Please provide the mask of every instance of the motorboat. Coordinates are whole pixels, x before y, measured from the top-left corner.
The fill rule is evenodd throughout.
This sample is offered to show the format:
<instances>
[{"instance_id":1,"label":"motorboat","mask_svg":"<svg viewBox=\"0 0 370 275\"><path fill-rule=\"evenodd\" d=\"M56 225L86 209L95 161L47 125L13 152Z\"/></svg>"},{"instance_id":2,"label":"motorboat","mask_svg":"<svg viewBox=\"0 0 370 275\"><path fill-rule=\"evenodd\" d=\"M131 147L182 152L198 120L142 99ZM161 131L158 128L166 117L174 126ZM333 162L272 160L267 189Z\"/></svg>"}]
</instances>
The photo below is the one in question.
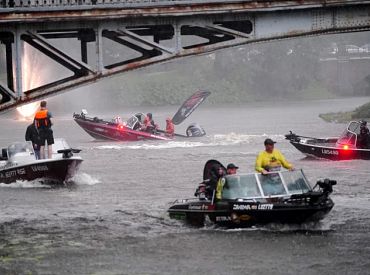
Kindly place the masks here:
<instances>
[{"instance_id":1,"label":"motorboat","mask_svg":"<svg viewBox=\"0 0 370 275\"><path fill-rule=\"evenodd\" d=\"M143 124L145 116L143 113L138 113L130 117L126 122L122 122L119 120L106 120L95 117L88 117L84 111L79 114L73 114L73 117L76 123L92 137L98 140L129 141L152 140L171 140L176 137L198 137L203 136L206 134L203 128L197 124L191 124L186 130L186 135L176 134L173 136L167 136L164 131L156 130L152 132L140 131L140 125Z\"/></svg>"},{"instance_id":2,"label":"motorboat","mask_svg":"<svg viewBox=\"0 0 370 275\"><path fill-rule=\"evenodd\" d=\"M309 157L333 160L344 160L359 159L370 160L370 146L359 146L359 139L361 122L357 121L351 121L341 136L336 138L320 138L301 136L291 132L284 137L296 148L304 154Z\"/></svg>"},{"instance_id":3,"label":"motorboat","mask_svg":"<svg viewBox=\"0 0 370 275\"><path fill-rule=\"evenodd\" d=\"M89 117L87 112L84 108L79 114L74 113L73 117L76 123L86 132L95 139L102 140L125 141L156 140L171 140L179 137L183 138L194 137L200 137L206 135L205 131L198 123L193 123L188 126L184 135L176 133L173 135L168 135L162 130L155 129L149 132L142 130L142 126L144 123L145 115L142 113L137 113L131 116L130 118L123 122L120 116L114 118L109 120L105 120L97 117ZM198 91L186 100L174 116L173 116L172 121L174 125L178 125L184 121L206 98L211 93L204 91Z\"/></svg>"},{"instance_id":4,"label":"motorboat","mask_svg":"<svg viewBox=\"0 0 370 275\"><path fill-rule=\"evenodd\" d=\"M213 188L213 195L209 196L202 196L202 192L196 191L196 198L175 200L168 210L169 216L174 219L183 220L192 225L199 226L203 226L206 220L218 225L230 228L249 227L258 224L278 223L281 224L299 224L307 222L315 222L324 218L327 213L333 208L334 204L329 195L333 192L332 186L337 182L329 179L317 181L316 185L312 188L302 170L272 172L264 175L258 173L231 175L224 176L225 182L222 193L222 198L217 200L214 194L214 187L212 187L212 177L209 172L210 163L214 165L218 161L212 160L205 165L204 180L202 184Z\"/></svg>"},{"instance_id":5,"label":"motorboat","mask_svg":"<svg viewBox=\"0 0 370 275\"><path fill-rule=\"evenodd\" d=\"M83 160L80 156L73 155L81 151L77 149L72 149L64 139L58 137L52 147L53 151L51 159L37 159L31 141L21 142L14 142L6 148L2 148L2 154L0 160L0 183L10 184L19 181L32 181L37 180L44 183L57 184L68 182L77 172Z\"/></svg>"}]
</instances>

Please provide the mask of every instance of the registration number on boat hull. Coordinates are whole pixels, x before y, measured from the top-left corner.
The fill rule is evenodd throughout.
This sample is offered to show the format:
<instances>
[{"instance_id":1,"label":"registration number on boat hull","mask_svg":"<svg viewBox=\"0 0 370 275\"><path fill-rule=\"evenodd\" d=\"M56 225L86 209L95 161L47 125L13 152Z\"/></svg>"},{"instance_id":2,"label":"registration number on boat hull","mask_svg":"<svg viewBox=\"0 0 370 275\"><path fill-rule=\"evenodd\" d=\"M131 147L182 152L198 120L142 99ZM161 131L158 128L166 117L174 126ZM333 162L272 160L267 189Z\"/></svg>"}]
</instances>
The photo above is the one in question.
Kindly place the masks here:
<instances>
[{"instance_id":1,"label":"registration number on boat hull","mask_svg":"<svg viewBox=\"0 0 370 275\"><path fill-rule=\"evenodd\" d=\"M339 152L336 150L326 149L322 149L322 153L326 155L339 155Z\"/></svg>"}]
</instances>

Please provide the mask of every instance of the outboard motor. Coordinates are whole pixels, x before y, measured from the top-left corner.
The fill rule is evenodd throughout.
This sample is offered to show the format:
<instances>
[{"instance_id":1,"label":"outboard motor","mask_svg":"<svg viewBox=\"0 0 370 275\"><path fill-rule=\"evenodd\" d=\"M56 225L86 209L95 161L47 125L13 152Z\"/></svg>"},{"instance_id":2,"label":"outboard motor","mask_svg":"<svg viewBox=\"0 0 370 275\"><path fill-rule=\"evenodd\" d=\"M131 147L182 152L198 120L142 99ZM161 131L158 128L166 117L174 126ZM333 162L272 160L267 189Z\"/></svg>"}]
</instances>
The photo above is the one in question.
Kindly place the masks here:
<instances>
[{"instance_id":1,"label":"outboard motor","mask_svg":"<svg viewBox=\"0 0 370 275\"><path fill-rule=\"evenodd\" d=\"M189 137L200 137L206 135L206 133L204 129L198 124L196 123L194 123L189 125L186 131L186 135Z\"/></svg>"},{"instance_id":2,"label":"outboard motor","mask_svg":"<svg viewBox=\"0 0 370 275\"><path fill-rule=\"evenodd\" d=\"M73 153L80 153L81 151L80 149L76 149L68 148L70 149L66 149L58 150L57 153L59 154L63 154L63 159L67 159L72 157L73 155Z\"/></svg>"},{"instance_id":3,"label":"outboard motor","mask_svg":"<svg viewBox=\"0 0 370 275\"><path fill-rule=\"evenodd\" d=\"M208 199L209 200L213 199L214 194L219 178L226 174L226 169L219 161L215 160L209 160L205 165L203 173L203 182L199 184L198 188L196 189L195 196L199 197L200 200Z\"/></svg>"}]
</instances>

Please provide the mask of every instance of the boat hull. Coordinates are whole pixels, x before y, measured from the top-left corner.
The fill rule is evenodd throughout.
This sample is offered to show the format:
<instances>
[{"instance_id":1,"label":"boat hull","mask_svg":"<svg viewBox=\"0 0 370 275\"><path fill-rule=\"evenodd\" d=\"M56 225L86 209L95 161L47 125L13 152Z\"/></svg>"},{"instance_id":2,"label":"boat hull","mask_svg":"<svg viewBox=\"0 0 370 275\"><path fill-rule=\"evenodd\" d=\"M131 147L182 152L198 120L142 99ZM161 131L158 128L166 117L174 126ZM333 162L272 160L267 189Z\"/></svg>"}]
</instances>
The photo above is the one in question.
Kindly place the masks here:
<instances>
[{"instance_id":1,"label":"boat hull","mask_svg":"<svg viewBox=\"0 0 370 275\"><path fill-rule=\"evenodd\" d=\"M95 122L88 120L86 120L76 117L74 119L77 124L91 136L96 139L101 140L127 141L153 140L168 140L172 139L165 136L151 134L146 132L138 131L133 130L122 125L113 124L109 124L105 122Z\"/></svg>"},{"instance_id":2,"label":"boat hull","mask_svg":"<svg viewBox=\"0 0 370 275\"><path fill-rule=\"evenodd\" d=\"M320 145L303 143L295 141L290 141L291 144L297 149L307 156L312 157L337 161L341 160L362 159L366 160L370 160L370 150L366 149L348 148L348 149L336 147L335 143L327 145Z\"/></svg>"},{"instance_id":3,"label":"boat hull","mask_svg":"<svg viewBox=\"0 0 370 275\"><path fill-rule=\"evenodd\" d=\"M325 198L320 204L312 205L305 203L261 203L231 202L221 202L213 205L208 201L173 205L168 211L171 218L183 220L192 225L197 226L202 226L207 217L216 224L221 226L230 228L249 227L258 224L278 223L285 224L301 224L307 222L316 222L322 219L330 212L334 205L333 201L329 198Z\"/></svg>"},{"instance_id":4,"label":"boat hull","mask_svg":"<svg viewBox=\"0 0 370 275\"><path fill-rule=\"evenodd\" d=\"M31 181L38 180L42 181L46 183L54 183L58 184L63 183L71 179L75 175L79 168L82 162L82 158L70 158L66 159L61 159L39 160L34 162L30 164L8 167L0 170L0 183L10 184L19 181Z\"/></svg>"}]
</instances>

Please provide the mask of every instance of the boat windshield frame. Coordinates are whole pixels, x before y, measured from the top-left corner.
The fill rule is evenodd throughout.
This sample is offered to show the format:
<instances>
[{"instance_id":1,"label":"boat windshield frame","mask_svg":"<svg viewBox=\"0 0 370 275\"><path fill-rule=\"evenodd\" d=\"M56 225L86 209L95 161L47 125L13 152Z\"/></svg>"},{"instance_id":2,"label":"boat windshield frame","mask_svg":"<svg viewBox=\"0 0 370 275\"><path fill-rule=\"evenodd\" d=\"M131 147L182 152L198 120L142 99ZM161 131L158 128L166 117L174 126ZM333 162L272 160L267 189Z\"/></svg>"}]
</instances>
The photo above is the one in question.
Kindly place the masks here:
<instances>
[{"instance_id":1,"label":"boat windshield frame","mask_svg":"<svg viewBox=\"0 0 370 275\"><path fill-rule=\"evenodd\" d=\"M125 125L126 127L132 129L132 131L137 123L141 123L143 122L139 120L137 116L140 115L140 117L146 116L142 113L136 113L136 114L132 116L128 119L127 120Z\"/></svg>"},{"instance_id":2,"label":"boat windshield frame","mask_svg":"<svg viewBox=\"0 0 370 275\"><path fill-rule=\"evenodd\" d=\"M357 121L350 121L345 130L342 134L338 139L337 141L337 145L342 146L347 145L351 147L352 148L356 148L358 136L361 124Z\"/></svg>"},{"instance_id":3,"label":"boat windshield frame","mask_svg":"<svg viewBox=\"0 0 370 275\"><path fill-rule=\"evenodd\" d=\"M245 199L249 200L260 199L287 197L297 194L303 194L312 191L312 187L301 169L297 170L291 171L281 171L271 172L266 175L263 175L259 173L241 174L233 175L229 175L225 177L226 181L222 194L222 199L231 200ZM249 179L253 181L253 183L246 183L251 185L255 184L255 186L251 186L247 187L257 188L255 194L250 196L242 194L235 196L226 196L227 192L225 188L232 178L233 179L238 179L237 184L241 185L240 178L249 176ZM274 194L273 193L267 194L266 189L265 183L262 179L266 179L266 183L269 183L273 182L274 184L278 183L281 192ZM299 184L301 188L293 190L292 187L295 183L297 187ZM294 183L293 181L294 177L296 179ZM290 180L288 175L290 175ZM240 190L243 191L241 187ZM246 188L245 186L242 188Z\"/></svg>"},{"instance_id":4,"label":"boat windshield frame","mask_svg":"<svg viewBox=\"0 0 370 275\"><path fill-rule=\"evenodd\" d=\"M35 156L35 154L33 146L31 141L25 141L23 142L15 142L8 146L7 151L8 160L12 160L17 154L22 153L30 153L27 155L31 156Z\"/></svg>"}]
</instances>

